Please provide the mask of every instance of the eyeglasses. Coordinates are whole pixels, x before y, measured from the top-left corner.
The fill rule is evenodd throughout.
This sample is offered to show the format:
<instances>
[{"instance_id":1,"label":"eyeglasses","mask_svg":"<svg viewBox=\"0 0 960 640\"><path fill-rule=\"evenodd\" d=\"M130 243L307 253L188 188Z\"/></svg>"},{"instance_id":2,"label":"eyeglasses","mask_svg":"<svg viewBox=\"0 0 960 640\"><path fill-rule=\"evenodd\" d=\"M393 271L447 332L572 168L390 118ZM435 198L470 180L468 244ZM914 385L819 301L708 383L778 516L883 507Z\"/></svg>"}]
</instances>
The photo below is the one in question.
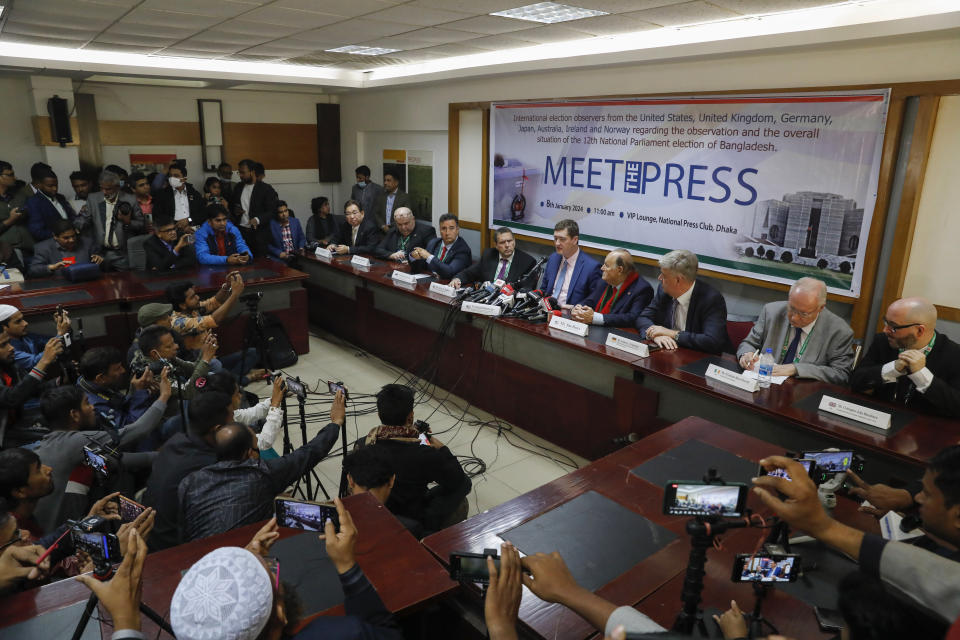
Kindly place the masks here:
<instances>
[{"instance_id":1,"label":"eyeglasses","mask_svg":"<svg viewBox=\"0 0 960 640\"><path fill-rule=\"evenodd\" d=\"M19 528L14 530L13 534L10 540L0 546L0 552L8 547L21 541L21 531Z\"/></svg>"},{"instance_id":2,"label":"eyeglasses","mask_svg":"<svg viewBox=\"0 0 960 640\"><path fill-rule=\"evenodd\" d=\"M809 318L815 315L818 311L805 312L788 305L788 315L794 315L803 318Z\"/></svg>"},{"instance_id":3,"label":"eyeglasses","mask_svg":"<svg viewBox=\"0 0 960 640\"><path fill-rule=\"evenodd\" d=\"M892 332L896 332L902 329L917 326L921 326L923 323L912 323L900 325L896 325L885 318L883 320L885 326L891 330Z\"/></svg>"}]
</instances>

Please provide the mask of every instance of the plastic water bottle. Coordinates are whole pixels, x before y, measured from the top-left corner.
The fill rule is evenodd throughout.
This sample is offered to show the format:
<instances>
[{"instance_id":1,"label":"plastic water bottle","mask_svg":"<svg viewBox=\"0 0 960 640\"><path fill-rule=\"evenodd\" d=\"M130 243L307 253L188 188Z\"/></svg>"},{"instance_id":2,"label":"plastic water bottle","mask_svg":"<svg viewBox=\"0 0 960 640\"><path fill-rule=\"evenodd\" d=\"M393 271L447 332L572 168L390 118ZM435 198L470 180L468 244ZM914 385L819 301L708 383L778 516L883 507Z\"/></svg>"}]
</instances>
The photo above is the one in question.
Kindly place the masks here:
<instances>
[{"instance_id":1,"label":"plastic water bottle","mask_svg":"<svg viewBox=\"0 0 960 640\"><path fill-rule=\"evenodd\" d=\"M775 362L773 357L771 348L767 348L764 353L760 356L757 366L759 388L768 388L771 383L773 369Z\"/></svg>"}]
</instances>

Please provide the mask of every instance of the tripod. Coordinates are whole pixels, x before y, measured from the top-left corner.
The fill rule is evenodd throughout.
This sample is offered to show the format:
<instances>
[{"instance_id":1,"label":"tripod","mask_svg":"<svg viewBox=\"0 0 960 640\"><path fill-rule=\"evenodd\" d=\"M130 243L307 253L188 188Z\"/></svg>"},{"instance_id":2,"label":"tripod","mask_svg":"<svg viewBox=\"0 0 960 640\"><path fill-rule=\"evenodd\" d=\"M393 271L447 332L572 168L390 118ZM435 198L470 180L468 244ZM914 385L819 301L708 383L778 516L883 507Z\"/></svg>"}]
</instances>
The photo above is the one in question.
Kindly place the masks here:
<instances>
[{"instance_id":1,"label":"tripod","mask_svg":"<svg viewBox=\"0 0 960 640\"><path fill-rule=\"evenodd\" d=\"M96 606L100 600L95 593L91 593L88 599L83 613L74 631L72 640L80 640ZM160 628L172 637L176 637L172 628L157 612L141 601L139 604L140 611ZM113 574L113 567L108 564L104 566L95 565L93 574L96 579L102 582L110 579Z\"/></svg>"},{"instance_id":2,"label":"tripod","mask_svg":"<svg viewBox=\"0 0 960 640\"><path fill-rule=\"evenodd\" d=\"M770 634L779 634L777 628L768 619L764 618L761 612L762 603L764 599L769 591L769 585L758 582L753 582L753 589L755 596L755 603L753 611L749 616L749 626L748 639L759 638L769 635L764 629L769 629Z\"/></svg>"},{"instance_id":3,"label":"tripod","mask_svg":"<svg viewBox=\"0 0 960 640\"><path fill-rule=\"evenodd\" d=\"M269 353L266 336L263 331L263 317L258 308L260 297L245 300L248 314L240 363L239 371L243 372L245 368L247 351L251 346L257 349L262 365L269 370L273 368L267 357Z\"/></svg>"},{"instance_id":4,"label":"tripod","mask_svg":"<svg viewBox=\"0 0 960 640\"><path fill-rule=\"evenodd\" d=\"M330 497L315 470L311 468L296 483L292 492L293 497L299 495L308 501L315 501L318 494L313 488L312 481L316 481L317 487L329 502ZM283 414L284 456L294 450L290 439L287 412L286 397L282 401ZM308 439L307 434L305 407L305 396L297 395L299 410L301 435L302 439L302 446L306 444ZM302 481L306 487L306 492L300 487Z\"/></svg>"}]
</instances>

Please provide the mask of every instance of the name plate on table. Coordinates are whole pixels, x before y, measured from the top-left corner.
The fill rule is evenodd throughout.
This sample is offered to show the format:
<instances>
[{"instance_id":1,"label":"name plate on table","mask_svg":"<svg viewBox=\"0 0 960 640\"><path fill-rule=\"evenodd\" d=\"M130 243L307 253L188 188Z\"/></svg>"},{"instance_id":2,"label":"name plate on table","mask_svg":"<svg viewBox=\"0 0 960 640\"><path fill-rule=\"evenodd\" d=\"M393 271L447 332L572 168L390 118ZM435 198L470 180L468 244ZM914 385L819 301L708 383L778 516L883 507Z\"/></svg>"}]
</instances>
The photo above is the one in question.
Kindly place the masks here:
<instances>
[{"instance_id":1,"label":"name plate on table","mask_svg":"<svg viewBox=\"0 0 960 640\"><path fill-rule=\"evenodd\" d=\"M627 352L642 358L649 357L649 346L639 341L629 339L616 334L610 333L607 338L605 346L610 347Z\"/></svg>"},{"instance_id":2,"label":"name plate on table","mask_svg":"<svg viewBox=\"0 0 960 640\"><path fill-rule=\"evenodd\" d=\"M554 315L550 318L549 327L567 332L581 337L585 337L589 330L589 325L560 316Z\"/></svg>"},{"instance_id":3,"label":"name plate on table","mask_svg":"<svg viewBox=\"0 0 960 640\"><path fill-rule=\"evenodd\" d=\"M371 262L368 258L356 255L354 255L350 261L351 265L355 267L369 268L371 266Z\"/></svg>"},{"instance_id":4,"label":"name plate on table","mask_svg":"<svg viewBox=\"0 0 960 640\"><path fill-rule=\"evenodd\" d=\"M757 391L759 387L757 379L748 379L737 373L735 373L717 365L709 365L704 375L707 377L752 393Z\"/></svg>"},{"instance_id":5,"label":"name plate on table","mask_svg":"<svg viewBox=\"0 0 960 640\"><path fill-rule=\"evenodd\" d=\"M464 301L461 306L461 311L468 313L491 316L499 316L503 308L495 305L484 304L467 301Z\"/></svg>"},{"instance_id":6,"label":"name plate on table","mask_svg":"<svg viewBox=\"0 0 960 640\"><path fill-rule=\"evenodd\" d=\"M441 284L437 282L431 282L429 288L431 292L444 296L452 298L456 297L457 293L455 288L451 286Z\"/></svg>"},{"instance_id":7,"label":"name plate on table","mask_svg":"<svg viewBox=\"0 0 960 640\"><path fill-rule=\"evenodd\" d=\"M315 256L318 258L328 259L332 259L333 256L331 251L327 248L317 247L315 250Z\"/></svg>"},{"instance_id":8,"label":"name plate on table","mask_svg":"<svg viewBox=\"0 0 960 640\"><path fill-rule=\"evenodd\" d=\"M398 270L394 270L391 275L391 279L403 283L413 285L417 285L417 279L414 275Z\"/></svg>"},{"instance_id":9,"label":"name plate on table","mask_svg":"<svg viewBox=\"0 0 960 640\"><path fill-rule=\"evenodd\" d=\"M891 425L891 414L879 411L837 398L824 395L820 401L819 409L882 429L889 429Z\"/></svg>"}]
</instances>

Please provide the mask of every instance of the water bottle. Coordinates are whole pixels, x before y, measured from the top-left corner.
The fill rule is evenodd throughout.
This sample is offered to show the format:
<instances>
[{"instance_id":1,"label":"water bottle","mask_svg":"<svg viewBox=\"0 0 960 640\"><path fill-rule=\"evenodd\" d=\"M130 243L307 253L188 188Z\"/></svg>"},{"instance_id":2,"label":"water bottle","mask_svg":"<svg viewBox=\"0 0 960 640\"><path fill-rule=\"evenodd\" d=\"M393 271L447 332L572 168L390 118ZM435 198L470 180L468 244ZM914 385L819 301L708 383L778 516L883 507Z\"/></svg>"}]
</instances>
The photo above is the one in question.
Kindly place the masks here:
<instances>
[{"instance_id":1,"label":"water bottle","mask_svg":"<svg viewBox=\"0 0 960 640\"><path fill-rule=\"evenodd\" d=\"M767 348L760 358L757 364L758 381L760 388L768 388L771 383L773 369L775 362L773 357L771 348Z\"/></svg>"}]
</instances>

